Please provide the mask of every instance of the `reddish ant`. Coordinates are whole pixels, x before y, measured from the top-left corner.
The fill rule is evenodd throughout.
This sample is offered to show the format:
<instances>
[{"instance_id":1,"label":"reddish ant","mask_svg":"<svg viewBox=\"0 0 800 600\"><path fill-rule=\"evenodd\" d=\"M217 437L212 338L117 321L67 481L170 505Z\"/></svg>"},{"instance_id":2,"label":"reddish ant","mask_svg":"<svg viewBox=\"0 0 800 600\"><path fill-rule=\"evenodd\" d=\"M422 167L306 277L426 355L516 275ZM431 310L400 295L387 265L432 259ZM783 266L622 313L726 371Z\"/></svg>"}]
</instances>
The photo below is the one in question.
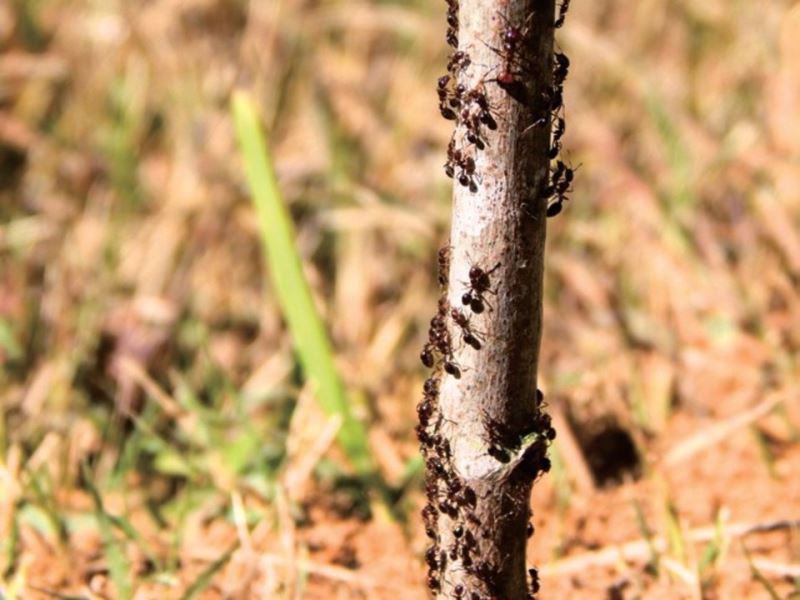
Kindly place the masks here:
<instances>
[{"instance_id":1,"label":"reddish ant","mask_svg":"<svg viewBox=\"0 0 800 600\"><path fill-rule=\"evenodd\" d=\"M502 58L501 71L494 80L500 87L514 99L523 104L528 104L528 94L525 84L520 78L526 70L529 72L530 68L519 55L519 47L527 35L529 28L528 24L533 15L529 15L522 27L513 26L507 17L501 13L497 13L504 22L505 26L501 34L502 42L502 49L488 47Z\"/></svg>"}]
</instances>

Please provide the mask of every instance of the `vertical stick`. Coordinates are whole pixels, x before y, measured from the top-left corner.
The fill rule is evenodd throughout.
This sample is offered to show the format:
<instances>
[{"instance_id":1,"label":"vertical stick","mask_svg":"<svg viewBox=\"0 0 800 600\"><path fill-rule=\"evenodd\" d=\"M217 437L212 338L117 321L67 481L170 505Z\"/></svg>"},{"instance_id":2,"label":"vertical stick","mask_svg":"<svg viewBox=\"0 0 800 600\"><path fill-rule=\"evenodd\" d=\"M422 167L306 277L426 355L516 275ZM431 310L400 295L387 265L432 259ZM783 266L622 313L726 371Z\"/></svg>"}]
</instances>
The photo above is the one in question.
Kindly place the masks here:
<instances>
[{"instance_id":1,"label":"vertical stick","mask_svg":"<svg viewBox=\"0 0 800 600\"><path fill-rule=\"evenodd\" d=\"M441 113L456 122L446 169L456 182L449 248L440 251L442 294L422 358L434 371L418 409L421 423L418 432L426 460L428 504L422 514L433 543L426 556L430 588L442 598L522 600L536 591L527 585L525 558L531 486L537 475L550 469L545 450L554 433L549 418L541 412L542 399L536 384L542 317L542 289L547 203L554 190L550 171L552 111L560 104L560 86L553 87L554 0L448 0L448 41L459 45L450 58L449 77L438 80Z\"/></svg>"}]
</instances>

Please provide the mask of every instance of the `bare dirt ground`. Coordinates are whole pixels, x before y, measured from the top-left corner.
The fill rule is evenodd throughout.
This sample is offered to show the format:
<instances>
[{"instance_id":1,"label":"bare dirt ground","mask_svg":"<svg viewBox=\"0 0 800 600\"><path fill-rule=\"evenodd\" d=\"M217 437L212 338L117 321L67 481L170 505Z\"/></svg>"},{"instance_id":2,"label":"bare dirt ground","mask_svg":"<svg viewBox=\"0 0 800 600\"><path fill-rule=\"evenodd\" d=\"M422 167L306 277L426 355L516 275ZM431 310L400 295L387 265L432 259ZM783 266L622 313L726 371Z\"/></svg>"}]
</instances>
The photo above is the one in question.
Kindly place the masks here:
<instances>
[{"instance_id":1,"label":"bare dirt ground","mask_svg":"<svg viewBox=\"0 0 800 600\"><path fill-rule=\"evenodd\" d=\"M435 81L446 66L444 3L331 1L151 0L141 3L13 0L0 5L0 594L5 599L62 598L425 598L420 476L415 470L414 408L424 375L417 357L436 296L435 254L448 228L450 182L442 171L450 126L437 115ZM549 226L541 384L557 422L552 472L536 484L530 559L540 570L543 599L800 598L800 6L790 3L654 0L625 5L604 0L574 4L558 42L573 61L566 87L565 153L578 168L572 200ZM265 119L280 186L298 230L298 252L333 344L337 366L370 437L370 449L384 479L399 491L389 509L354 478L335 440L337 423L323 414L304 379L259 251L259 229L245 186L229 113L229 98L236 87L252 92Z\"/></svg>"}]
</instances>

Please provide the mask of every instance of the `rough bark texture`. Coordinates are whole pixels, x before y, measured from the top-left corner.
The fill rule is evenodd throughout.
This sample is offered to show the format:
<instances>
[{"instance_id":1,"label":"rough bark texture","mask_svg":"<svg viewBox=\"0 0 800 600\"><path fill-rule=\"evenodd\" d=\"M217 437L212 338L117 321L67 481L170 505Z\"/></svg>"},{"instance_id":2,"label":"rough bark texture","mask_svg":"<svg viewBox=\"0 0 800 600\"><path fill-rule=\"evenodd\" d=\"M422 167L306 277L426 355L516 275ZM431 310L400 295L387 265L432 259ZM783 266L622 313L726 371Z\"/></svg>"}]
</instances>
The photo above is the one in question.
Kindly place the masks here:
<instances>
[{"instance_id":1,"label":"rough bark texture","mask_svg":"<svg viewBox=\"0 0 800 600\"><path fill-rule=\"evenodd\" d=\"M449 64L450 79L438 85L443 115L457 122L447 164L455 183L452 229L449 246L440 252L442 295L422 360L435 368L419 408L421 424L418 430L426 463L429 504L423 512L432 544L426 556L431 591L443 598L523 600L537 591L528 581L524 554L529 531L531 485L539 473L549 468L545 450L554 433L548 417L541 412L542 399L536 385L542 316L542 286L547 204L552 185L550 168L553 61L554 0L459 0L450 0L448 40L459 44ZM491 115L479 118L484 106Z\"/></svg>"}]
</instances>

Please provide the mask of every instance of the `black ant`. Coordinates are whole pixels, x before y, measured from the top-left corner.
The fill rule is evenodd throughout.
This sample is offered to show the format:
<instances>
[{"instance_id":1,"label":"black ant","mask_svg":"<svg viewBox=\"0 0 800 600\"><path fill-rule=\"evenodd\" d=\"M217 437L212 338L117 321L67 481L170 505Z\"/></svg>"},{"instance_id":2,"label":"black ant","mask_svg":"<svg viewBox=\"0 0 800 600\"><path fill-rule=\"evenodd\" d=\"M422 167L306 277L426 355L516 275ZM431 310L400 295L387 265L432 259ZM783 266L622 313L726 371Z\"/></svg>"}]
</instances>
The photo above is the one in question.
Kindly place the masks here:
<instances>
[{"instance_id":1,"label":"black ant","mask_svg":"<svg viewBox=\"0 0 800 600\"><path fill-rule=\"evenodd\" d=\"M565 21L566 15L568 11L570 3L570 0L562 0L561 4L559 8L558 16L554 23L554 28L558 28L562 27Z\"/></svg>"},{"instance_id":2,"label":"black ant","mask_svg":"<svg viewBox=\"0 0 800 600\"><path fill-rule=\"evenodd\" d=\"M458 12L459 6L457 0L447 0L448 6L447 18L448 28L446 35L446 40L449 45L455 48L458 48L458 30L459 26L458 17Z\"/></svg>"},{"instance_id":3,"label":"black ant","mask_svg":"<svg viewBox=\"0 0 800 600\"><path fill-rule=\"evenodd\" d=\"M568 188L568 182L562 181L556 188L556 200L549 204L546 210L546 216L550 218L554 217L561 213L563 207L563 203L568 199L566 195L569 190L564 188L565 184Z\"/></svg>"},{"instance_id":4,"label":"black ant","mask_svg":"<svg viewBox=\"0 0 800 600\"><path fill-rule=\"evenodd\" d=\"M566 124L564 117L557 117L553 130L553 136L554 142L558 142L563 136L565 132Z\"/></svg>"},{"instance_id":5,"label":"black ant","mask_svg":"<svg viewBox=\"0 0 800 600\"><path fill-rule=\"evenodd\" d=\"M420 354L420 359L423 365L428 368L432 368L435 363L435 358L433 352L433 345L428 341L423 348Z\"/></svg>"},{"instance_id":6,"label":"black ant","mask_svg":"<svg viewBox=\"0 0 800 600\"><path fill-rule=\"evenodd\" d=\"M439 99L439 106L440 114L447 120L456 120L457 115L452 106L454 99L449 90L448 85L450 81L450 75L444 75L437 80L437 92Z\"/></svg>"},{"instance_id":7,"label":"black ant","mask_svg":"<svg viewBox=\"0 0 800 600\"><path fill-rule=\"evenodd\" d=\"M434 570L439 567L437 554L437 550L436 546L430 546L426 551L425 556L425 560L430 569Z\"/></svg>"},{"instance_id":8,"label":"black ant","mask_svg":"<svg viewBox=\"0 0 800 600\"><path fill-rule=\"evenodd\" d=\"M531 592L535 595L539 591L540 587L538 569L534 567L527 569L530 577L530 586Z\"/></svg>"},{"instance_id":9,"label":"black ant","mask_svg":"<svg viewBox=\"0 0 800 600\"><path fill-rule=\"evenodd\" d=\"M423 447L427 448L431 446L432 440L431 436L427 432L425 427L420 424L418 424L415 428L416 435L418 440Z\"/></svg>"},{"instance_id":10,"label":"black ant","mask_svg":"<svg viewBox=\"0 0 800 600\"><path fill-rule=\"evenodd\" d=\"M490 275L499 268L501 263L498 262L492 269L485 271L481 268L474 265L470 268L469 277L468 289L462 296L461 300L463 305L469 305L473 313L479 314L484 311L484 303L489 305L484 296L487 292L496 296L496 290L492 289Z\"/></svg>"},{"instance_id":11,"label":"black ant","mask_svg":"<svg viewBox=\"0 0 800 600\"><path fill-rule=\"evenodd\" d=\"M424 427L428 426L431 416L433 415L434 409L433 403L429 399L425 399L417 405L417 411L420 424Z\"/></svg>"},{"instance_id":12,"label":"black ant","mask_svg":"<svg viewBox=\"0 0 800 600\"><path fill-rule=\"evenodd\" d=\"M487 126L489 129L494 130L497 128L497 124L491 113L491 108L483 90L483 85L481 82L480 84L466 93L466 100L475 103L479 107L478 118L479 122Z\"/></svg>"},{"instance_id":13,"label":"black ant","mask_svg":"<svg viewBox=\"0 0 800 600\"><path fill-rule=\"evenodd\" d=\"M485 429L488 435L488 440L490 444L501 448L518 445L518 438L509 426L505 425L499 420L492 417L485 412L482 414L482 421Z\"/></svg>"},{"instance_id":14,"label":"black ant","mask_svg":"<svg viewBox=\"0 0 800 600\"><path fill-rule=\"evenodd\" d=\"M423 522L427 525L435 524L438 518L438 514L435 508L431 503L426 504L421 513L423 518Z\"/></svg>"},{"instance_id":15,"label":"black ant","mask_svg":"<svg viewBox=\"0 0 800 600\"><path fill-rule=\"evenodd\" d=\"M434 377L429 377L424 383L423 388L424 396L431 399L435 398L438 392L439 383L438 379Z\"/></svg>"},{"instance_id":16,"label":"black ant","mask_svg":"<svg viewBox=\"0 0 800 600\"><path fill-rule=\"evenodd\" d=\"M447 18L448 28L446 35L447 44L457 49L458 43L458 26L459 28L458 13L459 6L457 0L447 0L448 6Z\"/></svg>"},{"instance_id":17,"label":"black ant","mask_svg":"<svg viewBox=\"0 0 800 600\"><path fill-rule=\"evenodd\" d=\"M539 469L541 472L546 473L550 471L552 464L550 459L546 456L541 459L541 460L539 464Z\"/></svg>"},{"instance_id":18,"label":"black ant","mask_svg":"<svg viewBox=\"0 0 800 600\"><path fill-rule=\"evenodd\" d=\"M465 51L458 50L450 55L447 67L447 71L454 74L465 69L471 64L471 60L469 56Z\"/></svg>"},{"instance_id":19,"label":"black ant","mask_svg":"<svg viewBox=\"0 0 800 600\"><path fill-rule=\"evenodd\" d=\"M459 380L461 376L461 371L458 365L454 362L450 360L446 360L444 363L444 371Z\"/></svg>"},{"instance_id":20,"label":"black ant","mask_svg":"<svg viewBox=\"0 0 800 600\"><path fill-rule=\"evenodd\" d=\"M481 348L482 335L471 328L470 319L463 312L454 308L451 311L451 317L456 324L461 328L463 341L476 350L480 350Z\"/></svg>"},{"instance_id":21,"label":"black ant","mask_svg":"<svg viewBox=\"0 0 800 600\"><path fill-rule=\"evenodd\" d=\"M498 461L504 464L510 462L510 456L507 450L495 444L491 444L487 449L487 453Z\"/></svg>"},{"instance_id":22,"label":"black ant","mask_svg":"<svg viewBox=\"0 0 800 600\"><path fill-rule=\"evenodd\" d=\"M566 79L568 74L570 63L569 59L566 54L559 52L555 52L554 57L555 65L554 63L553 74L554 84L561 87Z\"/></svg>"},{"instance_id":23,"label":"black ant","mask_svg":"<svg viewBox=\"0 0 800 600\"><path fill-rule=\"evenodd\" d=\"M441 287L447 286L447 280L449 275L450 255L450 246L444 246L439 249L437 254L438 268L438 281Z\"/></svg>"},{"instance_id":24,"label":"black ant","mask_svg":"<svg viewBox=\"0 0 800 600\"><path fill-rule=\"evenodd\" d=\"M429 572L427 579L427 584L430 589L435 591L440 589L440 581L437 575L433 572Z\"/></svg>"},{"instance_id":25,"label":"black ant","mask_svg":"<svg viewBox=\"0 0 800 600\"><path fill-rule=\"evenodd\" d=\"M548 157L552 160L557 158L560 152L561 148L561 143L559 140L555 140L551 146L548 153Z\"/></svg>"}]
</instances>

